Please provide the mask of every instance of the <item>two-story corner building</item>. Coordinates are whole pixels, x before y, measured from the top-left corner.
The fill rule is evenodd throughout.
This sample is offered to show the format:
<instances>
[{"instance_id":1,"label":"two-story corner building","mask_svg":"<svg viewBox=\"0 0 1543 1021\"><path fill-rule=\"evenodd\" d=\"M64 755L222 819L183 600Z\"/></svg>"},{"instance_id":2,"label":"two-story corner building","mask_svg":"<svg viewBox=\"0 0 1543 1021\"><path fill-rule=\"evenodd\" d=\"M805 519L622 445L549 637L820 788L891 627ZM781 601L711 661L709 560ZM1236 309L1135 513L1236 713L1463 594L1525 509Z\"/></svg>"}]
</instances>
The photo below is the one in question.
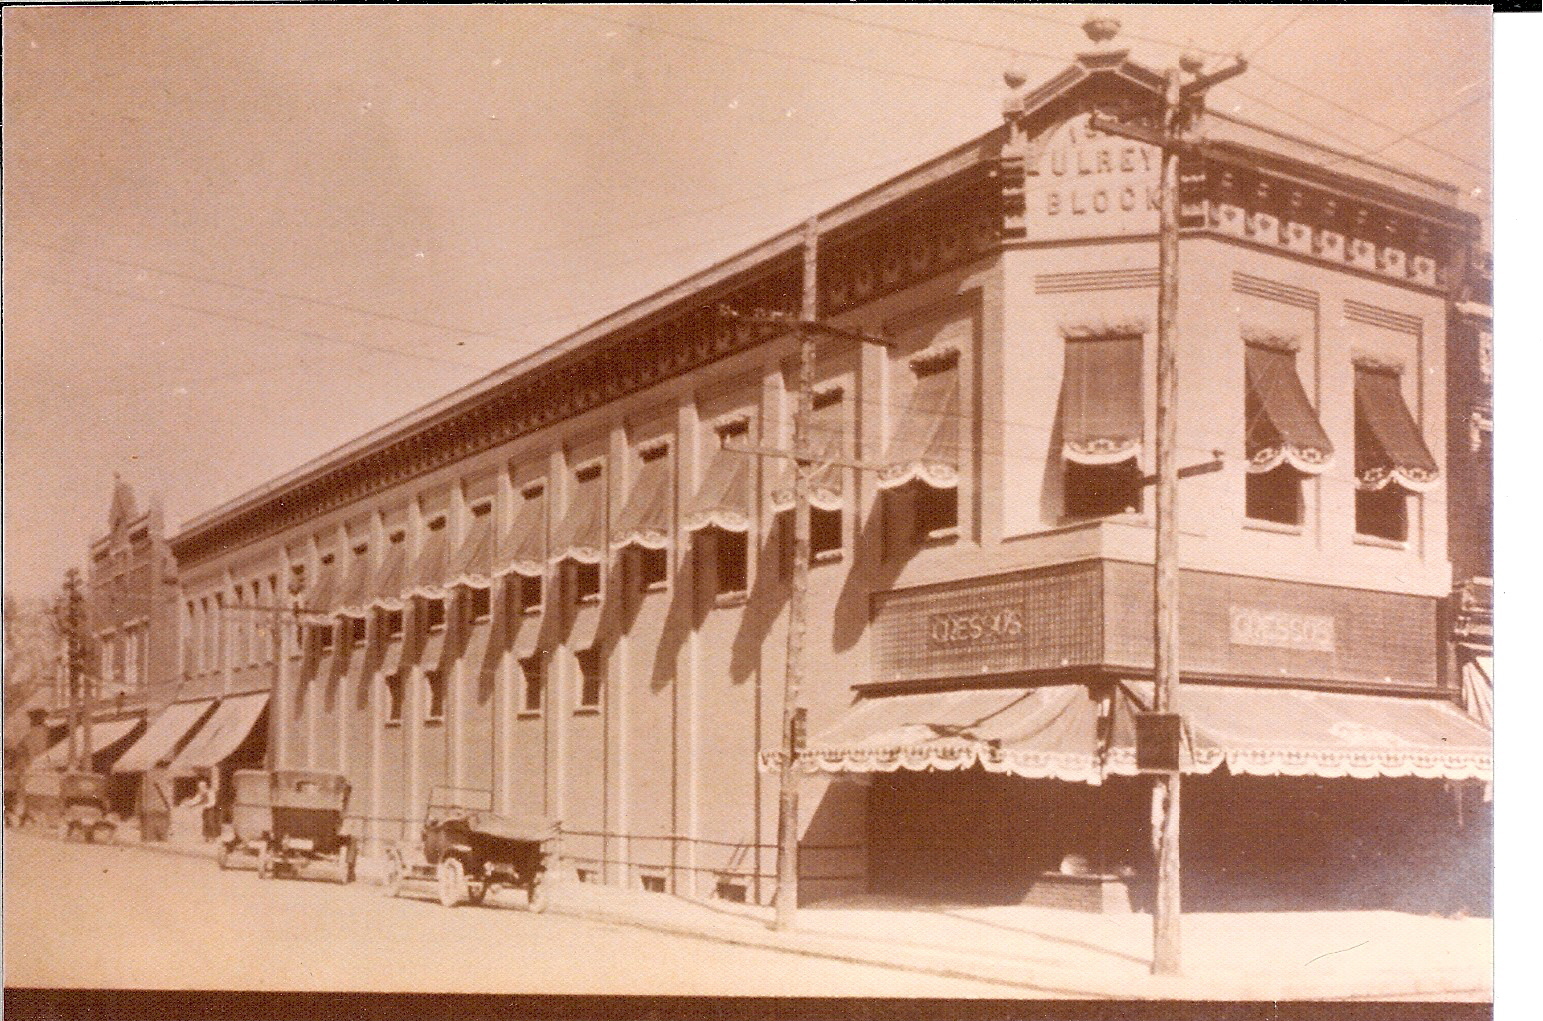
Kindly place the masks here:
<instances>
[{"instance_id":1,"label":"two-story corner building","mask_svg":"<svg viewBox=\"0 0 1543 1021\"><path fill-rule=\"evenodd\" d=\"M173 541L183 578L184 668L212 697L264 692L276 764L342 770L353 784L348 825L374 854L413 834L431 801L474 796L495 810L559 816L566 859L580 879L761 902L771 898L791 545L787 468L730 448L789 442L796 342L715 314L716 308L799 310L803 231L791 229L189 522ZM1114 49L1086 55L1038 89L1013 83L1004 125L818 216L818 316L849 330L884 334L887 346L826 339L817 364L813 431L822 448L878 470L829 465L814 480L800 891L808 899L878 890L1114 907L1149 874L1147 779L1135 774L1132 716L1150 703L1153 533L1150 492L1157 273L1157 154L1088 129L1094 108L1138 118L1154 114L1163 79ZM1489 733L1458 710L1456 683L1439 669L1438 602L1451 591L1445 481L1447 304L1477 227L1447 186L1212 113L1183 173L1179 441L1186 460L1225 464L1180 483L1183 712L1186 716L1186 894L1192 906L1264 897L1439 887L1447 865L1431 852L1454 822L1449 786L1490 776ZM292 591L305 612L264 637L229 609ZM1383 870L1371 887L1355 862Z\"/></svg>"}]
</instances>

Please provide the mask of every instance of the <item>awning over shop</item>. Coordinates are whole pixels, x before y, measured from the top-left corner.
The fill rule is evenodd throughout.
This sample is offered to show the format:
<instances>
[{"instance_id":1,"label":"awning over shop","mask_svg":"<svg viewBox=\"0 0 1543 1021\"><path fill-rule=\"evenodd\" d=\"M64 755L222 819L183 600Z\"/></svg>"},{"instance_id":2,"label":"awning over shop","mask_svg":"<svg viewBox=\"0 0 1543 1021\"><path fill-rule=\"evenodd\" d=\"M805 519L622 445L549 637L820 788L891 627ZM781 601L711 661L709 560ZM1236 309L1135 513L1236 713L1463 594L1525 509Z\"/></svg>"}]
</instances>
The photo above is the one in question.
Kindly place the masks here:
<instances>
[{"instance_id":1,"label":"awning over shop","mask_svg":"<svg viewBox=\"0 0 1543 1021\"><path fill-rule=\"evenodd\" d=\"M448 547L448 528L444 518L438 518L424 532L421 546L405 575L404 595L410 597L415 596L430 599L444 598L446 594L446 566Z\"/></svg>"},{"instance_id":2,"label":"awning over shop","mask_svg":"<svg viewBox=\"0 0 1543 1021\"><path fill-rule=\"evenodd\" d=\"M491 586L493 577L494 541L494 523L490 505L481 513L473 512L468 524L466 534L457 550L448 560L448 566L441 574L448 588L463 586L478 588L487 588Z\"/></svg>"},{"instance_id":3,"label":"awning over shop","mask_svg":"<svg viewBox=\"0 0 1543 1021\"><path fill-rule=\"evenodd\" d=\"M497 574L515 573L525 577L543 577L546 569L544 540L545 524L545 494L522 497L509 528L498 545L497 556Z\"/></svg>"},{"instance_id":4,"label":"awning over shop","mask_svg":"<svg viewBox=\"0 0 1543 1021\"><path fill-rule=\"evenodd\" d=\"M6 715L4 726L4 747L9 748L19 746L26 737L32 726L29 714L36 709L48 709L51 694L46 688L36 688Z\"/></svg>"},{"instance_id":5,"label":"awning over shop","mask_svg":"<svg viewBox=\"0 0 1543 1021\"><path fill-rule=\"evenodd\" d=\"M249 735L269 700L269 692L255 692L222 699L214 712L177 756L170 768L175 771L214 767L233 753Z\"/></svg>"},{"instance_id":6,"label":"awning over shop","mask_svg":"<svg viewBox=\"0 0 1543 1021\"><path fill-rule=\"evenodd\" d=\"M1062 459L1085 465L1111 465L1139 457L1143 442L1143 407L1142 336L1138 333L1077 333L1067 335L1061 402Z\"/></svg>"},{"instance_id":7,"label":"awning over shop","mask_svg":"<svg viewBox=\"0 0 1543 1021\"><path fill-rule=\"evenodd\" d=\"M586 564L601 564L605 558L606 495L604 472L577 473L567 513L554 534L550 559L555 562L567 559Z\"/></svg>"},{"instance_id":8,"label":"awning over shop","mask_svg":"<svg viewBox=\"0 0 1543 1021\"><path fill-rule=\"evenodd\" d=\"M1099 751L1100 702L1091 697L1086 685L1059 685L1033 688L997 688L894 695L860 700L831 728L811 739L798 760L798 768L813 772L892 772L898 770L957 770L979 765L990 772L1098 784L1103 779ZM775 755L763 755L762 767L775 767Z\"/></svg>"},{"instance_id":9,"label":"awning over shop","mask_svg":"<svg viewBox=\"0 0 1543 1021\"><path fill-rule=\"evenodd\" d=\"M384 550L381 562L376 572L370 606L393 610L401 609L404 605L402 596L406 585L407 563L407 546L405 532L388 540Z\"/></svg>"},{"instance_id":10,"label":"awning over shop","mask_svg":"<svg viewBox=\"0 0 1543 1021\"><path fill-rule=\"evenodd\" d=\"M1410 776L1454 780L1492 778L1492 733L1445 700L1438 699L1286 689L1184 684L1179 695L1179 707L1191 732L1185 771L1209 772L1224 764L1234 774L1365 778ZM1121 682L1125 705L1115 716L1115 733L1108 759L1110 773L1136 772L1131 711L1151 706L1152 686L1149 682Z\"/></svg>"},{"instance_id":11,"label":"awning over shop","mask_svg":"<svg viewBox=\"0 0 1543 1021\"><path fill-rule=\"evenodd\" d=\"M938 489L954 488L958 482L960 412L959 349L950 346L922 352L910 360L917 377L915 388L908 405L900 418L878 475L878 486L885 489L897 488L915 480Z\"/></svg>"},{"instance_id":12,"label":"awning over shop","mask_svg":"<svg viewBox=\"0 0 1543 1021\"><path fill-rule=\"evenodd\" d=\"M360 544L353 549L336 602L330 611L342 616L366 617L372 594L370 559L367 545Z\"/></svg>"},{"instance_id":13,"label":"awning over shop","mask_svg":"<svg viewBox=\"0 0 1543 1021\"><path fill-rule=\"evenodd\" d=\"M1464 705L1469 715L1486 727L1493 728L1493 658L1488 656L1477 656L1462 665L1462 677Z\"/></svg>"},{"instance_id":14,"label":"awning over shop","mask_svg":"<svg viewBox=\"0 0 1543 1021\"><path fill-rule=\"evenodd\" d=\"M163 760L170 759L178 743L199 724L214 704L213 698L171 704L154 720L140 737L113 765L113 773L142 772L153 768Z\"/></svg>"},{"instance_id":15,"label":"awning over shop","mask_svg":"<svg viewBox=\"0 0 1543 1021\"><path fill-rule=\"evenodd\" d=\"M1434 487L1439 479L1439 466L1422 438L1418 426L1403 397L1397 368L1364 358L1355 363L1355 389L1356 485L1362 490L1379 490L1392 483L1414 492L1424 492Z\"/></svg>"},{"instance_id":16,"label":"awning over shop","mask_svg":"<svg viewBox=\"0 0 1543 1021\"><path fill-rule=\"evenodd\" d=\"M1295 365L1295 348L1282 338L1250 337L1246 347L1246 368L1248 391L1248 411L1245 438L1248 473L1269 472L1284 463L1304 474L1321 474L1333 461L1333 447L1303 387Z\"/></svg>"},{"instance_id":17,"label":"awning over shop","mask_svg":"<svg viewBox=\"0 0 1543 1021\"><path fill-rule=\"evenodd\" d=\"M836 390L827 395L816 394L810 421L808 443L816 461L809 479L809 495L811 506L824 511L840 511L844 505L843 489L845 469L835 464L823 463L844 453L844 424L841 391ZM769 501L774 512L781 513L794 507L793 490L795 466L789 462L781 471L769 494Z\"/></svg>"},{"instance_id":18,"label":"awning over shop","mask_svg":"<svg viewBox=\"0 0 1543 1021\"><path fill-rule=\"evenodd\" d=\"M654 550L665 549L669 543L669 516L672 498L670 463L667 447L644 457L628 498L616 520L612 540L613 547L622 548L632 545Z\"/></svg>"},{"instance_id":19,"label":"awning over shop","mask_svg":"<svg viewBox=\"0 0 1543 1021\"><path fill-rule=\"evenodd\" d=\"M741 430L733 432L725 431L720 434L720 446L713 453L701 483L682 517L682 526L686 531L695 532L710 527L732 532L747 532L749 527L752 471L752 455L727 449L721 443L745 440L749 432Z\"/></svg>"},{"instance_id":20,"label":"awning over shop","mask_svg":"<svg viewBox=\"0 0 1543 1021\"><path fill-rule=\"evenodd\" d=\"M135 717L92 723L90 727L92 758L95 759L105 751L110 751L114 745L125 740L143 721L142 717ZM30 769L60 769L68 765L70 741L67 737L52 746L31 764ZM83 749L85 732L84 727L76 729L77 750Z\"/></svg>"}]
</instances>

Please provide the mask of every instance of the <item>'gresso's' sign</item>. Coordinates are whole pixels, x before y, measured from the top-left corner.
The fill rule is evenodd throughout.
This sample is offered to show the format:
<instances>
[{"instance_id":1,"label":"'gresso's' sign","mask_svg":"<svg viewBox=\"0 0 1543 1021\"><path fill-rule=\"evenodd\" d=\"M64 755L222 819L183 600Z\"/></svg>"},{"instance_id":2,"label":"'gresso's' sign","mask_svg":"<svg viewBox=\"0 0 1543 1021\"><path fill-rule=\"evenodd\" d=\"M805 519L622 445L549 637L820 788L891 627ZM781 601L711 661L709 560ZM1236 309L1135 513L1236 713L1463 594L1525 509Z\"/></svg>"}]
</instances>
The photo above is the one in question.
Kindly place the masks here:
<instances>
[{"instance_id":1,"label":"'gresso's' sign","mask_svg":"<svg viewBox=\"0 0 1543 1021\"><path fill-rule=\"evenodd\" d=\"M927 621L927 640L932 648L957 648L998 644L1018 641L1024 633L1023 608L1021 604L1000 604L963 612L930 614Z\"/></svg>"},{"instance_id":2,"label":"'gresso's' sign","mask_svg":"<svg viewBox=\"0 0 1543 1021\"><path fill-rule=\"evenodd\" d=\"M1311 651L1332 652L1336 651L1335 634L1335 620L1332 616L1235 606L1229 606L1230 642L1234 645L1295 649Z\"/></svg>"}]
</instances>

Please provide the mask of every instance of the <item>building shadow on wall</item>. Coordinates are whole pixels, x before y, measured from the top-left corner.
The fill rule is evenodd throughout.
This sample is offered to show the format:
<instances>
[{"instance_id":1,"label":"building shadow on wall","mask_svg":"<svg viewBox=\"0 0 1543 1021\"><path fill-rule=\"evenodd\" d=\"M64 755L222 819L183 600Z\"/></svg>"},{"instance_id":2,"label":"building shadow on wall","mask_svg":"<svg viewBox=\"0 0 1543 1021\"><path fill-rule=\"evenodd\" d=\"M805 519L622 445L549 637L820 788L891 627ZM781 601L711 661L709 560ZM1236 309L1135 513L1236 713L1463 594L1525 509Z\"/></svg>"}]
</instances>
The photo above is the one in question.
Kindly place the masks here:
<instances>
[{"instance_id":1,"label":"building shadow on wall","mask_svg":"<svg viewBox=\"0 0 1543 1021\"><path fill-rule=\"evenodd\" d=\"M903 550L886 550L884 530L884 505L887 497L882 491L872 503L866 518L858 524L854 536L853 563L873 564L871 571L847 570L836 604L833 625L833 646L837 652L847 651L858 643L867 627L870 617L870 598L872 593L890 590L903 568L916 551L915 545L906 544Z\"/></svg>"},{"instance_id":2,"label":"building shadow on wall","mask_svg":"<svg viewBox=\"0 0 1543 1021\"><path fill-rule=\"evenodd\" d=\"M730 665L731 683L740 684L753 677L762 667L764 646L790 597L791 586L784 554L784 529L791 527L791 514L781 514L758 551L754 584L750 592L731 648Z\"/></svg>"},{"instance_id":3,"label":"building shadow on wall","mask_svg":"<svg viewBox=\"0 0 1543 1021\"><path fill-rule=\"evenodd\" d=\"M651 691L657 693L669 687L676 680L680 653L691 635L705 620L706 610L698 596L695 574L698 568L695 537L689 540L683 556L677 562L669 593L669 600L656 649L650 685Z\"/></svg>"}]
</instances>

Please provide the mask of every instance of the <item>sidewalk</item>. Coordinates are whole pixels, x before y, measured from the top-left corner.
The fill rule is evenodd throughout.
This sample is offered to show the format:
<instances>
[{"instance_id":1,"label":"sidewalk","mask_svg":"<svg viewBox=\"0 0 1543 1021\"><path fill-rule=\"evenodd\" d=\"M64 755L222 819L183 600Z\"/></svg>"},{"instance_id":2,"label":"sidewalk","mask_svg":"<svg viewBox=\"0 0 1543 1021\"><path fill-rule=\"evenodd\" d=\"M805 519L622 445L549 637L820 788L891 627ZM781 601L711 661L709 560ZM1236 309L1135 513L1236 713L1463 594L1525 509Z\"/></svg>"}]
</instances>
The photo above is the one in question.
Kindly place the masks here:
<instances>
[{"instance_id":1,"label":"sidewalk","mask_svg":"<svg viewBox=\"0 0 1543 1021\"><path fill-rule=\"evenodd\" d=\"M569 881L552 889L550 912L725 943L1002 984L1003 997L1043 995L1095 999L1339 1000L1384 998L1487 1001L1491 994L1492 921L1418 916L1387 911L1195 913L1182 916L1184 976L1150 976L1151 915L1100 915L1025 906L990 907L935 905L868 897L801 908L792 932L771 930L772 908L719 901L694 901L669 895ZM183 841L140 845L147 850L214 859L216 844ZM374 861L360 859L359 880L375 881ZM120 843L139 845L136 831L120 831Z\"/></svg>"}]
</instances>

